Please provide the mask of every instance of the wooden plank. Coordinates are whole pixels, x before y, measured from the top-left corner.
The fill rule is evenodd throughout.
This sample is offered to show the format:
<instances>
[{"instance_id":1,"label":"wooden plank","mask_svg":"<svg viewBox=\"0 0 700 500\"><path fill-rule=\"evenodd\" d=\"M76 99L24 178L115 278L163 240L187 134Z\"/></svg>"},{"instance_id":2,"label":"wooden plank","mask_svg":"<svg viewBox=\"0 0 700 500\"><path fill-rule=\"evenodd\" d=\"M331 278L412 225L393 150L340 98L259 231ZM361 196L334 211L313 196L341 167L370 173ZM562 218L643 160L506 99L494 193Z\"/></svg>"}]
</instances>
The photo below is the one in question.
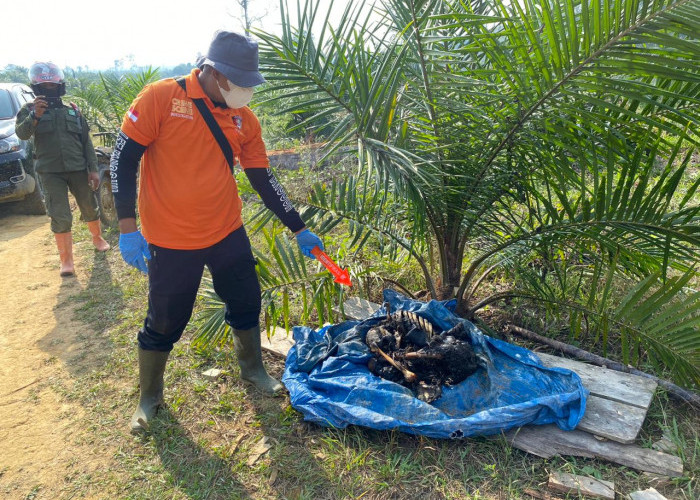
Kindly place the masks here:
<instances>
[{"instance_id":1,"label":"wooden plank","mask_svg":"<svg viewBox=\"0 0 700 500\"><path fill-rule=\"evenodd\" d=\"M349 297L343 304L344 311L346 319L357 320L363 320L369 317L381 307L381 304L377 304L357 297Z\"/></svg>"},{"instance_id":2,"label":"wooden plank","mask_svg":"<svg viewBox=\"0 0 700 500\"><path fill-rule=\"evenodd\" d=\"M581 430L589 432L598 436L610 439L620 443L633 443L642 427L647 411L641 408L602 398L590 394L586 403L586 410L577 428Z\"/></svg>"},{"instance_id":3,"label":"wooden plank","mask_svg":"<svg viewBox=\"0 0 700 500\"><path fill-rule=\"evenodd\" d=\"M613 482L595 479L595 478L577 475L561 472L555 472L549 475L548 487L555 491L567 493L577 493L584 496L613 500L615 499L615 491Z\"/></svg>"},{"instance_id":4,"label":"wooden plank","mask_svg":"<svg viewBox=\"0 0 700 500\"><path fill-rule=\"evenodd\" d=\"M654 450L644 448L631 444L623 444L612 441L600 441L590 434L580 430L562 431L555 424L541 426L526 426L519 429L512 430L505 434L506 439L515 447L522 450L544 458L550 458L556 455L567 455L602 459L639 470L671 477L678 477L683 475L683 468L682 461L678 457Z\"/></svg>"},{"instance_id":5,"label":"wooden plank","mask_svg":"<svg viewBox=\"0 0 700 500\"><path fill-rule=\"evenodd\" d=\"M629 494L629 500L668 500L664 496L659 493L655 488L651 487L646 490L640 491L636 491Z\"/></svg>"},{"instance_id":6,"label":"wooden plank","mask_svg":"<svg viewBox=\"0 0 700 500\"><path fill-rule=\"evenodd\" d=\"M656 381L648 378L604 368L569 359L542 353L536 353L540 358L543 364L548 367L559 367L568 369L578 374L586 388L594 395L617 401L642 408L648 410L657 386Z\"/></svg>"},{"instance_id":7,"label":"wooden plank","mask_svg":"<svg viewBox=\"0 0 700 500\"><path fill-rule=\"evenodd\" d=\"M291 330L288 335L284 328L276 327L268 339L267 332L263 329L261 329L261 347L266 350L274 354L276 354L286 358L288 351L294 345Z\"/></svg>"}]
</instances>

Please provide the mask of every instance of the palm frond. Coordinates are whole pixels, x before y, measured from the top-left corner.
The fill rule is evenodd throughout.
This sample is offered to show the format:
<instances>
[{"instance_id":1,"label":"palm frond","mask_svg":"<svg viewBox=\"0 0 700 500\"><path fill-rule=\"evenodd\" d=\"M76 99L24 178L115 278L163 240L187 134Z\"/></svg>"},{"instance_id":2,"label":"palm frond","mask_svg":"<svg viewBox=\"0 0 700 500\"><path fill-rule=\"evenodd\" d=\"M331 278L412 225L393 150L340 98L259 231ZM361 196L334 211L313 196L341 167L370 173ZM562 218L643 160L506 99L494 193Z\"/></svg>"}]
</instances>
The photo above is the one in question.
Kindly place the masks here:
<instances>
[{"instance_id":1,"label":"palm frond","mask_svg":"<svg viewBox=\"0 0 700 500\"><path fill-rule=\"evenodd\" d=\"M278 326L284 327L287 331L291 330L293 320L305 325L313 321L320 326L329 321L335 321L338 299L342 305L343 292L339 285L334 282L333 277L315 261L311 264L289 240L282 233L279 227L273 225L269 228L261 229L265 244L265 249L253 248L257 263L257 270L262 292L262 303L268 335ZM195 319L198 326L193 336L192 345L203 349L224 345L231 342L231 329L225 322L225 305L215 292L211 279L204 278L199 293L201 304Z\"/></svg>"},{"instance_id":2,"label":"palm frond","mask_svg":"<svg viewBox=\"0 0 700 500\"><path fill-rule=\"evenodd\" d=\"M100 84L96 83L75 90L73 94L81 104L81 108L90 122L96 125L101 132L117 133L124 115L128 108L144 86L159 79L158 69L150 67L133 74L119 75L112 73L100 73Z\"/></svg>"},{"instance_id":3,"label":"palm frond","mask_svg":"<svg viewBox=\"0 0 700 500\"><path fill-rule=\"evenodd\" d=\"M366 16L368 2L354 2L336 26L329 26L316 0L298 3L298 26L292 26L286 2L282 2L283 34L278 36L261 32L261 62L271 83L267 96L281 105L281 111L300 114L299 126L324 131L329 153L342 149L357 155L357 173L350 179L315 188L303 212L321 232L349 228L353 245L385 241L396 248L409 249L429 276L427 263L437 255L440 277L425 277L433 292L450 294L456 285L461 302L473 298L490 273L526 270L540 259L549 266L540 278L534 275L527 293L540 295L543 302L573 300L609 320L608 302L618 281L626 283L660 273L662 290L679 273L692 273L700 260L700 209L696 199L700 182L693 179L700 121L699 8L696 0L546 0L475 2L456 0L378 0L379 17ZM592 293L598 280L608 286Z\"/></svg>"},{"instance_id":4,"label":"palm frond","mask_svg":"<svg viewBox=\"0 0 700 500\"><path fill-rule=\"evenodd\" d=\"M622 335L628 337L625 341L626 346L632 345L629 338L633 341L639 340L643 346L649 350L649 359L655 363L659 369L668 368L679 383L692 388L700 387L700 291L686 288L695 274L693 269L683 275L671 278L662 283L660 273L651 275L634 287L622 301L612 315L613 320L619 323ZM629 348L623 351L623 362L629 362Z\"/></svg>"}]
</instances>

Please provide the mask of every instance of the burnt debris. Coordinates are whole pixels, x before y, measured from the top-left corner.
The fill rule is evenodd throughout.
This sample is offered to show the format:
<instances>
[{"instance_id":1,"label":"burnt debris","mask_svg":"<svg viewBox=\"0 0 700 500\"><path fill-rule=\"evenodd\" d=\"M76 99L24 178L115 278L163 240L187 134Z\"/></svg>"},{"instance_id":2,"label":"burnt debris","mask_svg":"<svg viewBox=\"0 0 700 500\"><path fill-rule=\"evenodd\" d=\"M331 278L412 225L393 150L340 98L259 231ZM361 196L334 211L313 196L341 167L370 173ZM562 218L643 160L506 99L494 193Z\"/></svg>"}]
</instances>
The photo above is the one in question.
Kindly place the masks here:
<instances>
[{"instance_id":1,"label":"burnt debris","mask_svg":"<svg viewBox=\"0 0 700 500\"><path fill-rule=\"evenodd\" d=\"M383 378L410 388L420 400L430 403L440 398L443 384L448 386L458 384L474 373L480 366L484 366L484 360L475 353L470 341L470 337L462 322L451 329L439 332L431 322L412 312L406 311L389 312L389 304L384 304L388 315L367 331L365 341L374 356L368 363L368 367L371 372Z\"/></svg>"}]
</instances>

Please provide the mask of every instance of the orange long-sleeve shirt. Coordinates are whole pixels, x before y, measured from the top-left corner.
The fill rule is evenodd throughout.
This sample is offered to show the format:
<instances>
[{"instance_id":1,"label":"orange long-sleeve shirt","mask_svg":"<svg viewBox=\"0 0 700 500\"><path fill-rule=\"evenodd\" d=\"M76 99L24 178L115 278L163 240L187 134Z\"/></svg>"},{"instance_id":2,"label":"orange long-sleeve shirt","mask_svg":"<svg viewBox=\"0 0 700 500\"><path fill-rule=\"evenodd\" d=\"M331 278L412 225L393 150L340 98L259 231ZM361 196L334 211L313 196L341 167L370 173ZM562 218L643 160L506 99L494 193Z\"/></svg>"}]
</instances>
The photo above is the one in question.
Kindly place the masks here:
<instances>
[{"instance_id":1,"label":"orange long-sleeve shirt","mask_svg":"<svg viewBox=\"0 0 700 500\"><path fill-rule=\"evenodd\" d=\"M227 137L242 168L268 168L269 164L258 118L248 107L233 109L216 107L205 93L197 79L200 70L194 69L186 79L187 95L174 79L165 79L146 86L133 103L123 120L122 131L130 138L147 147L140 167L138 204L143 235L149 243L172 249L199 249L213 245L242 225L241 214L241 203L235 180L217 142L191 99L202 98Z\"/></svg>"}]
</instances>

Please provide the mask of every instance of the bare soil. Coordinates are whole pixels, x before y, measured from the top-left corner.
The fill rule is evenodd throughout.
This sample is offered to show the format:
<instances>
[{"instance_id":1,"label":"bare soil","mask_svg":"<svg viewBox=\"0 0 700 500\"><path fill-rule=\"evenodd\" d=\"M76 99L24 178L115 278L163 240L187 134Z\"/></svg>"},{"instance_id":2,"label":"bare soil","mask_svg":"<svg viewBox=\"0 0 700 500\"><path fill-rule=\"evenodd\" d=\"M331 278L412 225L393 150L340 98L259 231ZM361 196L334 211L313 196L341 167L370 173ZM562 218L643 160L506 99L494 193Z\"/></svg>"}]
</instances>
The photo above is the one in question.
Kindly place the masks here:
<instances>
[{"instance_id":1,"label":"bare soil","mask_svg":"<svg viewBox=\"0 0 700 500\"><path fill-rule=\"evenodd\" d=\"M75 302L69 299L86 288L90 273L76 260L76 277L59 277L59 259L47 216L12 215L0 208L0 497L12 499L63 498L64 485L77 475L84 476L107 467L111 455L79 442L84 409L65 395L65 389L71 387L77 378L89 372L103 357L100 336L75 319ZM75 245L91 245L91 241L77 241Z\"/></svg>"}]
</instances>

